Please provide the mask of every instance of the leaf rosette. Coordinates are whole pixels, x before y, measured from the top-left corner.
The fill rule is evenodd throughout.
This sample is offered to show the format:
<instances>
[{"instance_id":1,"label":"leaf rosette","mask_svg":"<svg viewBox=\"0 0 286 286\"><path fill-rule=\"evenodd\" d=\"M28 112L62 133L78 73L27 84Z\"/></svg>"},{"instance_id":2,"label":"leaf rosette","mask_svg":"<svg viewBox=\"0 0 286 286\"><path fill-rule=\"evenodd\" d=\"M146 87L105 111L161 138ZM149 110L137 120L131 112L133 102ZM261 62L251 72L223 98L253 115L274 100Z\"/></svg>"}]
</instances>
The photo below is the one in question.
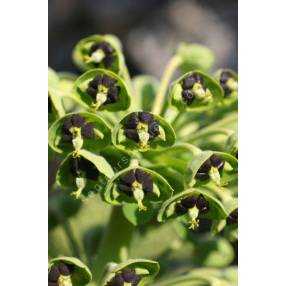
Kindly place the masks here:
<instances>
[{"instance_id":1,"label":"leaf rosette","mask_svg":"<svg viewBox=\"0 0 286 286\"><path fill-rule=\"evenodd\" d=\"M64 256L52 259L50 259L48 267L48 274L49 286L84 286L88 284L92 279L92 275L88 267L84 264L78 259L74 257L67 257Z\"/></svg>"},{"instance_id":2,"label":"leaf rosette","mask_svg":"<svg viewBox=\"0 0 286 286\"><path fill-rule=\"evenodd\" d=\"M55 152L62 153L68 153L74 150L81 149L85 149L91 151L96 151L100 149L104 148L110 143L111 139L111 131L108 125L102 118L97 115L91 113L85 112L79 112L75 113L70 113L62 117L55 122L53 124L49 129L48 139L49 145Z\"/></svg>"},{"instance_id":3,"label":"leaf rosette","mask_svg":"<svg viewBox=\"0 0 286 286\"><path fill-rule=\"evenodd\" d=\"M215 107L223 98L223 91L221 87L218 82L206 74L202 72L198 71L192 71L185 74L178 79L171 85L169 94L169 98L170 104L176 108L181 111L186 110L186 111L199 112L203 111L208 110Z\"/></svg>"},{"instance_id":4,"label":"leaf rosette","mask_svg":"<svg viewBox=\"0 0 286 286\"><path fill-rule=\"evenodd\" d=\"M151 150L160 150L160 149L172 146L175 142L175 133L171 125L164 119L158 115L153 114L149 112L140 111L130 113L123 118L114 128L112 134L112 141L114 146L122 150L129 151L134 151L145 152Z\"/></svg>"}]
</instances>

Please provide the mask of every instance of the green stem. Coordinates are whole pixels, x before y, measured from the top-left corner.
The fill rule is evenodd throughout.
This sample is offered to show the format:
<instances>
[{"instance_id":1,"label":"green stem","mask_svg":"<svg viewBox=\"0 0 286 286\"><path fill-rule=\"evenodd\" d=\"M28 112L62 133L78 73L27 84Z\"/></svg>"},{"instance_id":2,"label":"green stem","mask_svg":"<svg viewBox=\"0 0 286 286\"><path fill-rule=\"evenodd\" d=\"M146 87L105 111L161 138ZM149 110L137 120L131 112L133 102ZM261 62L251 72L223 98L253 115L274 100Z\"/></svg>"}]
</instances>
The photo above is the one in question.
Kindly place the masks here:
<instances>
[{"instance_id":1,"label":"green stem","mask_svg":"<svg viewBox=\"0 0 286 286\"><path fill-rule=\"evenodd\" d=\"M164 72L159 89L153 106L152 113L156 114L160 114L162 109L166 92L167 92L168 86L173 75L173 74L182 61L181 57L177 55L174 55L170 60Z\"/></svg>"},{"instance_id":2,"label":"green stem","mask_svg":"<svg viewBox=\"0 0 286 286\"><path fill-rule=\"evenodd\" d=\"M197 133L190 137L191 136L184 137L186 138L180 138L180 140L189 142L193 142L197 140L208 136L220 134L224 135L229 136L233 133L235 133L231 130L222 128L216 128L218 129L204 130L198 131Z\"/></svg>"},{"instance_id":3,"label":"green stem","mask_svg":"<svg viewBox=\"0 0 286 286\"><path fill-rule=\"evenodd\" d=\"M93 272L96 284L99 285L105 270L107 263L112 262L119 263L122 259L122 254L128 250L132 239L133 234L136 228L129 222L125 218L122 212L122 207L113 207L111 215L100 245L93 268Z\"/></svg>"}]
</instances>

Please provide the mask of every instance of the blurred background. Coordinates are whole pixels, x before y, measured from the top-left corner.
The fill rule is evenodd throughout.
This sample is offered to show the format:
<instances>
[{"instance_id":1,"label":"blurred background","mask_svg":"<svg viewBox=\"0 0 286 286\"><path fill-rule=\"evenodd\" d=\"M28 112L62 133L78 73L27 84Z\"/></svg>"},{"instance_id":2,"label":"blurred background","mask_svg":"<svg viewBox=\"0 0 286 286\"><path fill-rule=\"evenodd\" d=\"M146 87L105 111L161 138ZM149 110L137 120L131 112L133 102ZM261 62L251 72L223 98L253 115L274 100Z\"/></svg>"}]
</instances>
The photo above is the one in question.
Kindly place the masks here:
<instances>
[{"instance_id":1,"label":"blurred background","mask_svg":"<svg viewBox=\"0 0 286 286\"><path fill-rule=\"evenodd\" d=\"M214 50L217 60L214 69L221 67L229 67L237 71L237 0L177 0L173 1L161 0L49 0L49 65L57 71L66 71L77 72L76 67L72 64L71 56L74 45L82 38L97 33L112 33L118 36L122 41L127 62L131 75L146 73L160 77L165 66L173 51L181 41L202 43Z\"/></svg>"},{"instance_id":2,"label":"blurred background","mask_svg":"<svg viewBox=\"0 0 286 286\"><path fill-rule=\"evenodd\" d=\"M146 0L49 0L49 66L58 71L78 72L72 61L72 51L76 43L81 39L87 36L98 33L112 33L119 37L123 43L124 52L131 75L146 73L160 78L165 66L180 41L201 43L213 49L217 58L214 70L221 67L227 67L237 70L237 0L178 0L174 1ZM160 225L153 221L153 227L147 229L142 227L133 239L131 250L131 257L144 257L158 260L161 265L161 275L173 275L177 272L182 272L191 266L205 266L224 267L237 264L237 243L232 245L222 237L214 238L202 233L198 245L196 235L188 237L171 222ZM111 208L108 204L102 202L98 196L82 202L73 200L66 192L60 190L49 193L49 256L54 257L59 255L80 256L94 255L97 250L98 243L108 219ZM50 168L50 176L54 176L55 167ZM93 262L88 260L89 266Z\"/></svg>"}]
</instances>

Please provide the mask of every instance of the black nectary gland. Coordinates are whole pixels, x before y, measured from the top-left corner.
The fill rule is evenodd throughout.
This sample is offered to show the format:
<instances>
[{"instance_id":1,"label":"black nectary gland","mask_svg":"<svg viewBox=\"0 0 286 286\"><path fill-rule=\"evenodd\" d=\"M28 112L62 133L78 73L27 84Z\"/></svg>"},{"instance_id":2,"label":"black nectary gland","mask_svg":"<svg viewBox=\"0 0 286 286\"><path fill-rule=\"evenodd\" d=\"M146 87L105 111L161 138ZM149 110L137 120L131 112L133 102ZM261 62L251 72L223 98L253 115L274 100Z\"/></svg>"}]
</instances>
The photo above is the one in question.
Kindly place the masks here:
<instances>
[{"instance_id":1,"label":"black nectary gland","mask_svg":"<svg viewBox=\"0 0 286 286\"><path fill-rule=\"evenodd\" d=\"M208 211L209 207L209 203L204 197L201 193L199 196L193 196L187 197L176 203L175 207L175 211L177 215L183 215L187 213L188 209L190 209L196 206L201 214L205 213Z\"/></svg>"},{"instance_id":2,"label":"black nectary gland","mask_svg":"<svg viewBox=\"0 0 286 286\"><path fill-rule=\"evenodd\" d=\"M192 89L195 83L200 83L205 91L207 90L207 87L202 77L198 74L195 73L191 75L186 77L183 79L181 84L183 89L182 92L182 96L184 101L187 105L191 105L195 99L195 96L193 92L192 93Z\"/></svg>"},{"instance_id":3,"label":"black nectary gland","mask_svg":"<svg viewBox=\"0 0 286 286\"><path fill-rule=\"evenodd\" d=\"M132 185L135 181L141 184L144 194L153 192L153 181L151 175L144 171L140 169L135 169L137 170L132 170L128 172L124 175L119 178L119 182L118 187L120 191L128 195L128 196L132 196L133 194Z\"/></svg>"},{"instance_id":4,"label":"black nectary gland","mask_svg":"<svg viewBox=\"0 0 286 286\"><path fill-rule=\"evenodd\" d=\"M110 282L108 282L108 286L123 286L125 282L127 283L131 283L132 286L137 286L140 281L142 278L141 276L137 275L134 269L125 269L120 273L116 274Z\"/></svg>"},{"instance_id":5,"label":"black nectary gland","mask_svg":"<svg viewBox=\"0 0 286 286\"><path fill-rule=\"evenodd\" d=\"M99 173L99 172L95 165L93 164L88 160L82 157L77 157L75 158L71 158L70 165L70 169L72 174L76 177L83 177L87 179L94 180L94 181L98 179Z\"/></svg>"},{"instance_id":6,"label":"black nectary gland","mask_svg":"<svg viewBox=\"0 0 286 286\"><path fill-rule=\"evenodd\" d=\"M106 101L102 104L104 105L114 103L118 101L119 97L120 87L116 85L117 81L109 76L105 75L98 74L94 79L89 82L87 91L88 95L92 98L94 102L96 102L99 89L100 86L104 86L106 88L107 92L106 97L107 95Z\"/></svg>"},{"instance_id":7,"label":"black nectary gland","mask_svg":"<svg viewBox=\"0 0 286 286\"><path fill-rule=\"evenodd\" d=\"M60 262L58 266L54 265L51 268L48 277L49 286L59 285L58 284L58 280L60 276L60 275L67 276L71 275L73 269L72 265L68 265L62 262Z\"/></svg>"},{"instance_id":8,"label":"black nectary gland","mask_svg":"<svg viewBox=\"0 0 286 286\"><path fill-rule=\"evenodd\" d=\"M134 141L138 143L139 141L139 136L136 128L137 128L138 124L141 123L148 125L149 141L150 141L156 138L159 134L159 125L157 121L154 118L153 114L152 114L148 112L133 112L129 117L125 124L124 125L125 130L124 131L125 136Z\"/></svg>"},{"instance_id":9,"label":"black nectary gland","mask_svg":"<svg viewBox=\"0 0 286 286\"><path fill-rule=\"evenodd\" d=\"M223 159L216 155L212 155L209 159L204 162L199 169L196 175L196 178L200 180L206 180L209 178L209 174L208 174L211 168L212 167L213 167L217 168L220 173L222 172L225 162Z\"/></svg>"},{"instance_id":10,"label":"black nectary gland","mask_svg":"<svg viewBox=\"0 0 286 286\"><path fill-rule=\"evenodd\" d=\"M91 47L89 52L89 56L92 56L93 53L99 50L102 50L104 53L104 57L102 61L103 65L107 68L109 68L114 62L114 54L113 56L114 50L109 43L105 42L100 42L102 43L94 43ZM93 64L97 67L99 64L100 63L95 63Z\"/></svg>"},{"instance_id":11,"label":"black nectary gland","mask_svg":"<svg viewBox=\"0 0 286 286\"><path fill-rule=\"evenodd\" d=\"M69 130L73 127L81 128L81 133L85 138L89 139L93 138L94 134L93 125L90 123L85 123L86 119L78 114L73 114L71 117L67 118L65 118L62 128L62 139L66 142L72 142L73 136L72 132Z\"/></svg>"},{"instance_id":12,"label":"black nectary gland","mask_svg":"<svg viewBox=\"0 0 286 286\"><path fill-rule=\"evenodd\" d=\"M231 212L227 219L227 224L233 224L238 223L238 209L235 209L235 210Z\"/></svg>"},{"instance_id":13,"label":"black nectary gland","mask_svg":"<svg viewBox=\"0 0 286 286\"><path fill-rule=\"evenodd\" d=\"M224 95L225 97L229 95L232 91L227 85L227 81L230 79L233 79L233 75L228 71L223 71L220 76L220 79L219 79L221 87L222 87L224 91Z\"/></svg>"}]
</instances>

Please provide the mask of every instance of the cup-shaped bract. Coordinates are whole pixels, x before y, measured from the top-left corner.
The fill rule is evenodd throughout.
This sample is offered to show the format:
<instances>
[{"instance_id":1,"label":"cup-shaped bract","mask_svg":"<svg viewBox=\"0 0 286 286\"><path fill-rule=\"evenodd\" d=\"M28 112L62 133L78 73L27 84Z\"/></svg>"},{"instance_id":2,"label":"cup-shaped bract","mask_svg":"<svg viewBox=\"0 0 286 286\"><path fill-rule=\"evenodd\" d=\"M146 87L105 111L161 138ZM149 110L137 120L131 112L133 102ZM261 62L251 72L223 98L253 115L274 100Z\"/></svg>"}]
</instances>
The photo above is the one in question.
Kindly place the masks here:
<instances>
[{"instance_id":1,"label":"cup-shaped bract","mask_svg":"<svg viewBox=\"0 0 286 286\"><path fill-rule=\"evenodd\" d=\"M60 80L57 74L53 69L49 68L48 69L48 121L50 125L53 122L58 118L64 115L65 111L63 106L62 99L60 91Z\"/></svg>"},{"instance_id":2,"label":"cup-shaped bract","mask_svg":"<svg viewBox=\"0 0 286 286\"><path fill-rule=\"evenodd\" d=\"M185 178L186 184L191 187L193 186L206 185L211 181L218 186L222 186L226 185L230 181L237 177L238 160L230 154L222 152L207 151L203 151L195 155L187 171Z\"/></svg>"},{"instance_id":3,"label":"cup-shaped bract","mask_svg":"<svg viewBox=\"0 0 286 286\"><path fill-rule=\"evenodd\" d=\"M82 195L87 196L91 192L101 192L104 188L107 180L114 176L114 173L112 168L109 164L104 157L94 154L86 150L81 149L75 156L74 152L69 154L61 163L58 169L56 177L58 184L62 186L71 188L75 190L70 194L78 198Z\"/></svg>"},{"instance_id":4,"label":"cup-shaped bract","mask_svg":"<svg viewBox=\"0 0 286 286\"><path fill-rule=\"evenodd\" d=\"M67 257L64 256L60 257L54 258L49 261L48 270L48 286L64 286L68 285L73 286L84 286L91 282L92 278L92 275L90 271L87 266L78 259L74 257Z\"/></svg>"},{"instance_id":5,"label":"cup-shaped bract","mask_svg":"<svg viewBox=\"0 0 286 286\"><path fill-rule=\"evenodd\" d=\"M73 52L73 58L74 62L80 70L85 71L91 69L97 68L101 68L108 69L116 73L120 73L122 66L125 65L124 58L121 49L121 45L120 41L115 35L93 35L85 38L79 41L76 45Z\"/></svg>"},{"instance_id":6,"label":"cup-shaped bract","mask_svg":"<svg viewBox=\"0 0 286 286\"><path fill-rule=\"evenodd\" d=\"M210 109L216 106L223 98L223 91L221 87L218 82L206 74L200 71L192 71L188 72L172 83L169 93L169 100L171 105L176 107L177 109L181 111L185 110L195 112L199 112Z\"/></svg>"},{"instance_id":7,"label":"cup-shaped bract","mask_svg":"<svg viewBox=\"0 0 286 286\"><path fill-rule=\"evenodd\" d=\"M225 219L227 216L226 210L220 201L214 196L210 190L203 188L198 189L189 189L182 192L172 197L163 203L158 214L157 218L160 223L166 220L179 217L183 223L188 224L190 229L197 229L199 226L199 222L200 218L203 218L211 220L218 220Z\"/></svg>"},{"instance_id":8,"label":"cup-shaped bract","mask_svg":"<svg viewBox=\"0 0 286 286\"><path fill-rule=\"evenodd\" d=\"M193 44L181 43L178 47L176 51L176 55L178 55L182 60L180 67L183 72L187 72L193 70L197 70L206 71L210 69L213 65L215 61L215 57L213 51L208 48L208 47L198 44Z\"/></svg>"},{"instance_id":9,"label":"cup-shaped bract","mask_svg":"<svg viewBox=\"0 0 286 286\"><path fill-rule=\"evenodd\" d=\"M225 69L221 69L217 70L214 74L214 77L219 83L223 89L225 98L237 98L238 92L238 76L236 72L230 69L224 68Z\"/></svg>"},{"instance_id":10,"label":"cup-shaped bract","mask_svg":"<svg viewBox=\"0 0 286 286\"><path fill-rule=\"evenodd\" d=\"M160 268L159 263L155 261L144 259L130 259L125 262L118 264L114 264L110 266L106 275L103 282L103 286L120 286L124 285L141 286L148 285L154 278L158 273Z\"/></svg>"},{"instance_id":11,"label":"cup-shaped bract","mask_svg":"<svg viewBox=\"0 0 286 286\"><path fill-rule=\"evenodd\" d=\"M75 82L74 87L74 95L81 103L84 107L92 109L94 111L99 110L116 111L125 110L129 108L130 104L130 92L124 80L119 76L113 72L108 70L98 68L90 70L81 75Z\"/></svg>"},{"instance_id":12,"label":"cup-shaped bract","mask_svg":"<svg viewBox=\"0 0 286 286\"><path fill-rule=\"evenodd\" d=\"M129 151L136 151L143 152L151 150L158 150L163 148L172 146L175 142L175 133L171 125L164 119L158 115L153 114L149 112L140 111L130 113L123 118L114 128L112 134L112 141L114 146L122 150Z\"/></svg>"},{"instance_id":13,"label":"cup-shaped bract","mask_svg":"<svg viewBox=\"0 0 286 286\"><path fill-rule=\"evenodd\" d=\"M109 181L104 192L104 197L105 201L111 204L116 205L127 203L131 204L133 203L137 203L139 210L147 210L146 204L154 203L158 203L166 200L172 195L173 191L172 187L169 184L162 176L155 172L146 168L138 166L135 167L131 166L119 172L113 177Z\"/></svg>"},{"instance_id":14,"label":"cup-shaped bract","mask_svg":"<svg viewBox=\"0 0 286 286\"><path fill-rule=\"evenodd\" d=\"M55 152L62 153L69 153L73 151L73 150L84 149L91 151L96 151L100 149L104 148L110 143L111 139L111 131L108 125L102 118L97 115L91 113L83 112L78 112L76 113L71 113L67 114L56 121L52 125L49 129L48 139L49 141L49 145Z\"/></svg>"}]
</instances>

